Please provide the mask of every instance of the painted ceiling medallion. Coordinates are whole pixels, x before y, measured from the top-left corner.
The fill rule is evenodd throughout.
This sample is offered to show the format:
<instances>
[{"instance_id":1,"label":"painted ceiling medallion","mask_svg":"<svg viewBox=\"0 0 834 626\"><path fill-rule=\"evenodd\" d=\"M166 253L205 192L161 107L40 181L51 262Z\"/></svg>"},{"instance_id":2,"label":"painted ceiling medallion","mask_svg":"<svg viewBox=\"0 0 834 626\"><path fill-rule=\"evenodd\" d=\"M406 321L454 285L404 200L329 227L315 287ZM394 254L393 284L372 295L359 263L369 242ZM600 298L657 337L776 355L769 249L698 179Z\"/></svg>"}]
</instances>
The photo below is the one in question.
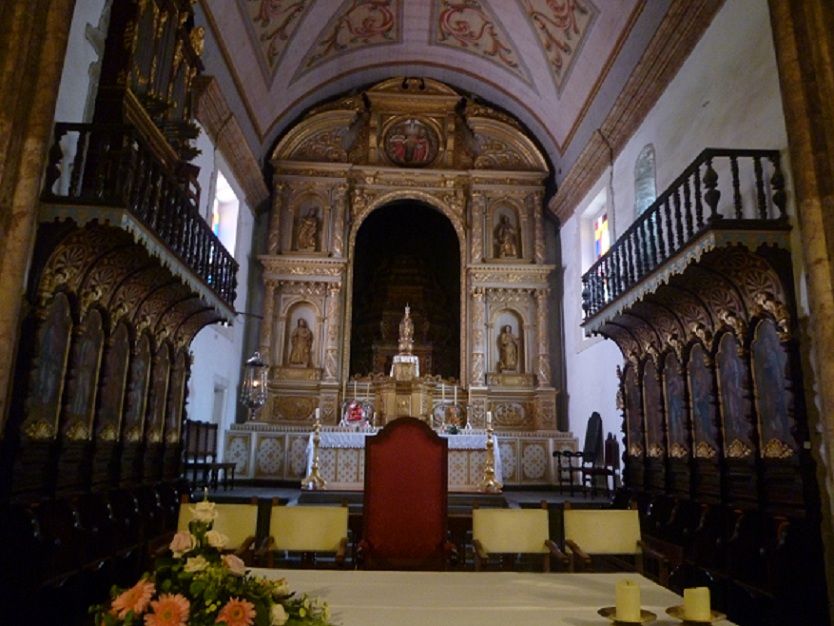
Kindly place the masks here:
<instances>
[{"instance_id":1,"label":"painted ceiling medallion","mask_svg":"<svg viewBox=\"0 0 834 626\"><path fill-rule=\"evenodd\" d=\"M387 44L399 43L402 38L402 0L345 0L338 10L315 38L315 42L305 56L293 81L307 71L331 59L343 55L359 48Z\"/></svg>"},{"instance_id":2,"label":"painted ceiling medallion","mask_svg":"<svg viewBox=\"0 0 834 626\"><path fill-rule=\"evenodd\" d=\"M385 134L384 143L385 154L392 163L402 166L424 166L432 163L437 155L439 142L436 132L430 126L417 119L409 118L397 122L391 125Z\"/></svg>"},{"instance_id":3,"label":"painted ceiling medallion","mask_svg":"<svg viewBox=\"0 0 834 626\"><path fill-rule=\"evenodd\" d=\"M552 77L559 93L567 79L583 44L600 10L589 0L522 0L525 11L537 35L544 54L548 61Z\"/></svg>"},{"instance_id":4,"label":"painted ceiling medallion","mask_svg":"<svg viewBox=\"0 0 834 626\"><path fill-rule=\"evenodd\" d=\"M431 43L463 50L482 57L512 72L527 83L532 85L528 70L522 63L516 47L491 10L485 0L435 0L433 6L432 32Z\"/></svg>"},{"instance_id":5,"label":"painted ceiling medallion","mask_svg":"<svg viewBox=\"0 0 834 626\"><path fill-rule=\"evenodd\" d=\"M244 17L244 21L258 52L258 56L264 75L268 78L272 77L305 14L313 4L313 0L238 0L238 5Z\"/></svg>"}]
</instances>

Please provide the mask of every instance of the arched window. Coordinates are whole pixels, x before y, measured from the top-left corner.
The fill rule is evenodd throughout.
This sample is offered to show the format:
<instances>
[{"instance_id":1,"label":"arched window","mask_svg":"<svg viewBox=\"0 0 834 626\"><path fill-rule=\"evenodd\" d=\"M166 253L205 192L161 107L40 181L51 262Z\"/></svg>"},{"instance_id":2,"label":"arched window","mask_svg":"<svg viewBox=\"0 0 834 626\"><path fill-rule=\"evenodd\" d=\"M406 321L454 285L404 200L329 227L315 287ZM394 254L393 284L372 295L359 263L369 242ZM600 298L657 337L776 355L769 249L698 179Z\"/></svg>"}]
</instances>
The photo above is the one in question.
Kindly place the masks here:
<instances>
[{"instance_id":1,"label":"arched window","mask_svg":"<svg viewBox=\"0 0 834 626\"><path fill-rule=\"evenodd\" d=\"M655 153L654 148L652 144L647 144L640 152L636 160L634 173L635 175L635 216L639 216L644 211L655 201L657 195L656 188Z\"/></svg>"},{"instance_id":2,"label":"arched window","mask_svg":"<svg viewBox=\"0 0 834 626\"><path fill-rule=\"evenodd\" d=\"M236 239L239 208L239 201L234 191L223 173L218 170L215 194L211 217L211 226L212 230L229 252L234 256Z\"/></svg>"}]
</instances>

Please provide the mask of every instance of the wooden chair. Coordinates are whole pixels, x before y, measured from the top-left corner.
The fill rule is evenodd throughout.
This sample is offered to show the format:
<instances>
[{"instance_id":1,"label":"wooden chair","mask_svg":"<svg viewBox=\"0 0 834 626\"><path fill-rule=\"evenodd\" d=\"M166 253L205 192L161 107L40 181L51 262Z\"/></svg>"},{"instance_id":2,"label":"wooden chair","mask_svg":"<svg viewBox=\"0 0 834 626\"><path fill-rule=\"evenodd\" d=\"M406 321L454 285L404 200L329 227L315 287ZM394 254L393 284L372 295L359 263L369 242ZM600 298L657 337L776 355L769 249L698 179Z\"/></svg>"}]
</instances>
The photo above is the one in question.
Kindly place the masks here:
<instances>
[{"instance_id":1,"label":"wooden chair","mask_svg":"<svg viewBox=\"0 0 834 626\"><path fill-rule=\"evenodd\" d=\"M302 553L302 565L315 565L317 553L333 553L336 566L342 566L345 561L348 539L348 506L285 506L273 504L270 515L269 534L260 553L265 554L268 567L275 567L275 553L298 552Z\"/></svg>"},{"instance_id":2,"label":"wooden chair","mask_svg":"<svg viewBox=\"0 0 834 626\"><path fill-rule=\"evenodd\" d=\"M447 473L448 441L438 436L424 421L411 417L403 417L390 422L375 436L368 438L365 450L365 476L362 538L358 546L357 557L362 567L370 569L397 569L438 570L445 569L456 556L454 545L447 539Z\"/></svg>"},{"instance_id":3,"label":"wooden chair","mask_svg":"<svg viewBox=\"0 0 834 626\"><path fill-rule=\"evenodd\" d=\"M647 547L641 540L639 514L636 509L573 509L566 505L564 512L564 543L571 556L571 571L576 571L578 565L589 570L593 568L592 556L608 557L618 568L635 569L645 575L644 557L649 557L657 561L657 578L660 585L668 586L668 563L663 555ZM614 557L628 557L628 561Z\"/></svg>"},{"instance_id":4,"label":"wooden chair","mask_svg":"<svg viewBox=\"0 0 834 626\"><path fill-rule=\"evenodd\" d=\"M253 562L257 525L258 509L257 498L252 498L249 503L216 503L217 516L211 528L229 537L224 551L233 553L249 562ZM177 530L188 530L192 517L193 503L189 503L187 497L183 496L180 506L178 519Z\"/></svg>"},{"instance_id":5,"label":"wooden chair","mask_svg":"<svg viewBox=\"0 0 834 626\"><path fill-rule=\"evenodd\" d=\"M541 509L472 509L473 541L475 555L475 569L480 572L492 555L502 555L505 567L513 562L517 554L530 554L541 555L543 559L543 572L550 572L551 556L566 566L570 563L568 558L549 537L548 512L546 506Z\"/></svg>"},{"instance_id":6,"label":"wooden chair","mask_svg":"<svg viewBox=\"0 0 834 626\"><path fill-rule=\"evenodd\" d=\"M566 487L569 491L570 495L574 495L575 490L582 490L580 476L582 472L582 452L567 450L558 450L553 452L553 456L556 460L556 474L560 492L564 492Z\"/></svg>"}]
</instances>

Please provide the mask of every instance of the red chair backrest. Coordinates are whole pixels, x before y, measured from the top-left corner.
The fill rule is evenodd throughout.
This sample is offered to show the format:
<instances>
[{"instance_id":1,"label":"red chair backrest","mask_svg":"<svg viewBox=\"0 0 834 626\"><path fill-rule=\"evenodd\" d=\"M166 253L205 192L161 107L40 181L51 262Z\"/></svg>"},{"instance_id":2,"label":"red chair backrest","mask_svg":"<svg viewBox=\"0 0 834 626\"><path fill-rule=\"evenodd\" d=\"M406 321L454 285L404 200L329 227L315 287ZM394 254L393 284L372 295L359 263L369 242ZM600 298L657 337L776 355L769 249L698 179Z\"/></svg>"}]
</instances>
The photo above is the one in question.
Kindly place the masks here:
<instances>
[{"instance_id":1,"label":"red chair backrest","mask_svg":"<svg viewBox=\"0 0 834 626\"><path fill-rule=\"evenodd\" d=\"M392 421L375 436L367 439L365 455L365 482L363 520L363 541L367 548L366 568L439 569L444 566L447 512L447 471L448 442L433 431L427 424L413 417L403 417Z\"/></svg>"}]
</instances>

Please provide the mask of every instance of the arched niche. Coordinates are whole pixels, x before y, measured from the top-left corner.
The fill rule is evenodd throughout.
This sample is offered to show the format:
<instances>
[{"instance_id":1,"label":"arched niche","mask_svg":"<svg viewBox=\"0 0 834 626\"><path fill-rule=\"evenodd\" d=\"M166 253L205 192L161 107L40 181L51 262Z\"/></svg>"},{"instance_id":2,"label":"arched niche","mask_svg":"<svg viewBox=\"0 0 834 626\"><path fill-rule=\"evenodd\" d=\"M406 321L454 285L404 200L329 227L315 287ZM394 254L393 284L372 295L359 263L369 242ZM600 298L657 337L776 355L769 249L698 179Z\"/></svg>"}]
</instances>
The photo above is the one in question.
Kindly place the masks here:
<instances>
[{"instance_id":1,"label":"arched niche","mask_svg":"<svg viewBox=\"0 0 834 626\"><path fill-rule=\"evenodd\" d=\"M525 353L525 325L523 317L517 310L506 308L496 312L492 324L495 348L493 355L492 370L499 373L522 373L526 372Z\"/></svg>"},{"instance_id":2,"label":"arched niche","mask_svg":"<svg viewBox=\"0 0 834 626\"><path fill-rule=\"evenodd\" d=\"M642 394L638 380L636 368L633 364L629 364L625 370L623 378L623 387L626 422L627 448L627 454L631 457L642 457L645 450L644 441L643 410Z\"/></svg>"},{"instance_id":3,"label":"arched niche","mask_svg":"<svg viewBox=\"0 0 834 626\"><path fill-rule=\"evenodd\" d=\"M392 358L398 351L398 327L406 304L410 305L415 332L413 353L420 358L421 373L458 378L460 374L460 320L462 277L460 273L462 248L457 230L442 208L414 198L400 198L373 209L357 228L351 242L352 256L351 272L350 361L350 374L390 371Z\"/></svg>"},{"instance_id":4,"label":"arched niche","mask_svg":"<svg viewBox=\"0 0 834 626\"><path fill-rule=\"evenodd\" d=\"M713 458L717 455L719 447L716 420L716 398L712 372L709 367L707 354L703 347L700 343L695 343L690 351L687 363L687 379L690 401L689 406L692 425L694 453L697 458Z\"/></svg>"},{"instance_id":5,"label":"arched niche","mask_svg":"<svg viewBox=\"0 0 834 626\"><path fill-rule=\"evenodd\" d=\"M322 249L322 241L324 233L325 215L325 201L320 195L310 192L305 192L293 201L292 210L293 217L292 236L292 249L301 252L316 252Z\"/></svg>"},{"instance_id":6,"label":"arched niche","mask_svg":"<svg viewBox=\"0 0 834 626\"><path fill-rule=\"evenodd\" d=\"M522 213L519 208L509 200L504 199L499 201L492 207L489 236L492 243L492 258L503 261L521 258L525 252L520 217Z\"/></svg>"},{"instance_id":7,"label":"arched niche","mask_svg":"<svg viewBox=\"0 0 834 626\"><path fill-rule=\"evenodd\" d=\"M288 367L305 368L311 368L316 367L316 357L315 352L317 343L321 338L317 337L318 331L317 318L319 317L316 307L310 302L301 300L294 303L288 308L286 317L287 321L283 352L284 356L283 364Z\"/></svg>"},{"instance_id":8,"label":"arched niche","mask_svg":"<svg viewBox=\"0 0 834 626\"><path fill-rule=\"evenodd\" d=\"M147 440L153 444L161 443L163 438L165 419L165 412L171 363L171 350L167 342L163 342L157 350L153 358L147 413L148 424L147 431Z\"/></svg>"}]
</instances>

